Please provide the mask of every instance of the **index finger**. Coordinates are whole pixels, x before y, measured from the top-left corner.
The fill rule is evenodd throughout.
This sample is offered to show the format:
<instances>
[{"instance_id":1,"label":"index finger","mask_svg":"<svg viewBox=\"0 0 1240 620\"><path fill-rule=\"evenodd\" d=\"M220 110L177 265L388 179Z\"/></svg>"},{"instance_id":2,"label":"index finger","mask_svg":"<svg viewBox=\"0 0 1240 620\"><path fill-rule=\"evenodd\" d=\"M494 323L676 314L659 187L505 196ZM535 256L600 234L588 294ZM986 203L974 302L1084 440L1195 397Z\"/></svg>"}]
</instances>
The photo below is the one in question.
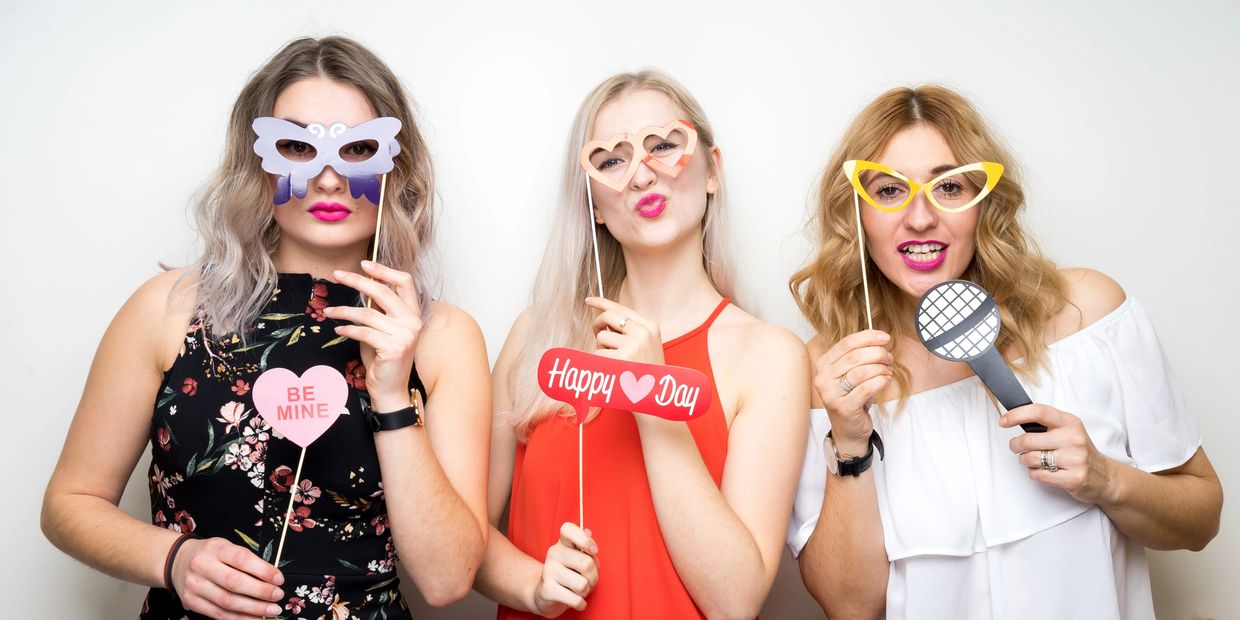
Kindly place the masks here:
<instances>
[{"instance_id":1,"label":"index finger","mask_svg":"<svg viewBox=\"0 0 1240 620\"><path fill-rule=\"evenodd\" d=\"M827 350L820 358L828 364L833 364L852 350L869 346L880 346L887 347L891 341L890 335L880 330L863 330L844 337L838 342Z\"/></svg>"},{"instance_id":2,"label":"index finger","mask_svg":"<svg viewBox=\"0 0 1240 620\"><path fill-rule=\"evenodd\" d=\"M416 316L421 317L416 281L412 274L401 270L395 269L374 261L364 260L361 263L362 268L373 278L390 285L399 297L403 299L410 307Z\"/></svg>"},{"instance_id":3,"label":"index finger","mask_svg":"<svg viewBox=\"0 0 1240 620\"><path fill-rule=\"evenodd\" d=\"M226 552L220 553L219 560L227 565L277 586L283 584L284 578L281 571L271 564L263 560L252 552L239 546L234 545Z\"/></svg>"},{"instance_id":4,"label":"index finger","mask_svg":"<svg viewBox=\"0 0 1240 620\"><path fill-rule=\"evenodd\" d=\"M597 545L587 531L583 530L578 526L570 522L565 522L560 529L560 543L588 554L593 555L597 553Z\"/></svg>"},{"instance_id":5,"label":"index finger","mask_svg":"<svg viewBox=\"0 0 1240 620\"><path fill-rule=\"evenodd\" d=\"M636 314L629 308L616 302L603 297L590 296L585 298L585 303L590 306L599 310L606 311L610 310L622 313L632 318Z\"/></svg>"},{"instance_id":6,"label":"index finger","mask_svg":"<svg viewBox=\"0 0 1240 620\"><path fill-rule=\"evenodd\" d=\"M1066 421L1064 413L1050 406L1034 403L1010 410L1000 418L1000 427L1007 428L1020 424L1039 423L1046 427L1051 429L1063 426Z\"/></svg>"}]
</instances>

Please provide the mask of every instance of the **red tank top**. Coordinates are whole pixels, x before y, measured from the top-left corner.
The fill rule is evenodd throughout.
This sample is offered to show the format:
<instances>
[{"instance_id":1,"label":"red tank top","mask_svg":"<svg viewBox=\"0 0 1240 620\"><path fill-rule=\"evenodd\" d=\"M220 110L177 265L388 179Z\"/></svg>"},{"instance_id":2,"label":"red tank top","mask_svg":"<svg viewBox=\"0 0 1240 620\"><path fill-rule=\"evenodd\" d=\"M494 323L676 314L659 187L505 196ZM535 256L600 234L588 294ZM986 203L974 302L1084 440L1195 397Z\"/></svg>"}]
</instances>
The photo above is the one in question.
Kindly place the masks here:
<instances>
[{"instance_id":1,"label":"red tank top","mask_svg":"<svg viewBox=\"0 0 1240 620\"><path fill-rule=\"evenodd\" d=\"M560 618L624 619L704 617L679 578L661 534L646 473L639 432L631 412L605 409L584 427L584 525L591 530L598 547L599 583L587 599L586 612L566 611ZM565 522L578 522L577 429L572 419L557 415L541 422L532 432L528 442L517 447L509 520L509 538L518 549L541 562L545 560L546 550L559 539L559 527ZM709 408L702 417L687 423L701 456L716 485L720 486L727 452L728 430L717 393L713 393ZM708 329L729 302L725 297L703 324L683 335L663 344L665 363L700 370L715 384L707 349ZM538 617L501 606L498 615L500 619Z\"/></svg>"}]
</instances>

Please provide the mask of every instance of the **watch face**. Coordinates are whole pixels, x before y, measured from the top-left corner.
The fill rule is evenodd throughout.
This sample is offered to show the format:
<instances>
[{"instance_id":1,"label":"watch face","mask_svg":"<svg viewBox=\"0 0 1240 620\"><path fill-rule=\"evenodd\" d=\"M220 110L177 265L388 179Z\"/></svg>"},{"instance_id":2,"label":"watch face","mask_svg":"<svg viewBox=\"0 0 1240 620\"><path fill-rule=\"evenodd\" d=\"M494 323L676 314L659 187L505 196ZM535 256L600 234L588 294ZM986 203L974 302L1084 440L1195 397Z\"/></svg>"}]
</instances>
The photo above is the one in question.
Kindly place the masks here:
<instances>
[{"instance_id":1,"label":"watch face","mask_svg":"<svg viewBox=\"0 0 1240 620\"><path fill-rule=\"evenodd\" d=\"M824 450L826 458L828 472L832 475L839 476L839 455L832 438L829 433L824 440Z\"/></svg>"}]
</instances>

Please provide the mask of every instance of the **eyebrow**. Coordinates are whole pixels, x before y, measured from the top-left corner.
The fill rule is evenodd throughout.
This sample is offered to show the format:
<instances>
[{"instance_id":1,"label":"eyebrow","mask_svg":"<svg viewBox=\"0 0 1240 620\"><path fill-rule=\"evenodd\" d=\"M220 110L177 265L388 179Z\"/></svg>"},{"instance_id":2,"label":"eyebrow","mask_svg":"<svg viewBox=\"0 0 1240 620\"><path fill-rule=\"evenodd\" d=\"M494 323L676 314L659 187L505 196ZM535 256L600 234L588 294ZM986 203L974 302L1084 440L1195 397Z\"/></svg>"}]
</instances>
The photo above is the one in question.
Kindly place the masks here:
<instances>
[{"instance_id":1,"label":"eyebrow","mask_svg":"<svg viewBox=\"0 0 1240 620\"><path fill-rule=\"evenodd\" d=\"M297 125L303 128L307 128L307 123L302 122L295 119L291 118L282 117L282 119Z\"/></svg>"},{"instance_id":2,"label":"eyebrow","mask_svg":"<svg viewBox=\"0 0 1240 620\"><path fill-rule=\"evenodd\" d=\"M960 167L955 165L942 164L930 170L930 175L937 175L950 170Z\"/></svg>"}]
</instances>

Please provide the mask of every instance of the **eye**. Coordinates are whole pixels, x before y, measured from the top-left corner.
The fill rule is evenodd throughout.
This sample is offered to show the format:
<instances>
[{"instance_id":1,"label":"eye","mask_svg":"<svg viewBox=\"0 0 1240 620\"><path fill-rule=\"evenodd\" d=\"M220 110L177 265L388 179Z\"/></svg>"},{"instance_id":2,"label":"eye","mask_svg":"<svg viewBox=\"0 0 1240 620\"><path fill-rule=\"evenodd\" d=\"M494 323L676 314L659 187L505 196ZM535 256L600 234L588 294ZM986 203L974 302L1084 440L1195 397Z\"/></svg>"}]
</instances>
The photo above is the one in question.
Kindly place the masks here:
<instances>
[{"instance_id":1,"label":"eye","mask_svg":"<svg viewBox=\"0 0 1240 620\"><path fill-rule=\"evenodd\" d=\"M365 140L345 144L340 150L340 157L347 162L358 162L365 161L374 156L378 149L378 143L373 140Z\"/></svg>"},{"instance_id":2,"label":"eye","mask_svg":"<svg viewBox=\"0 0 1240 620\"><path fill-rule=\"evenodd\" d=\"M276 143L277 151L284 157L292 161L308 161L313 159L316 154L316 149L311 145L304 142L293 140L281 140Z\"/></svg>"},{"instance_id":3,"label":"eye","mask_svg":"<svg viewBox=\"0 0 1240 620\"><path fill-rule=\"evenodd\" d=\"M886 200L893 200L902 195L905 189L901 184L889 183L878 187L874 194L876 198L880 198Z\"/></svg>"},{"instance_id":4,"label":"eye","mask_svg":"<svg viewBox=\"0 0 1240 620\"><path fill-rule=\"evenodd\" d=\"M963 192L965 189L964 185L955 179L947 179L940 182L935 189L938 192L947 196L956 196Z\"/></svg>"},{"instance_id":5,"label":"eye","mask_svg":"<svg viewBox=\"0 0 1240 620\"><path fill-rule=\"evenodd\" d=\"M657 144L651 151L653 153L659 153L668 151L673 150L679 147L676 143L669 141L664 141Z\"/></svg>"},{"instance_id":6,"label":"eye","mask_svg":"<svg viewBox=\"0 0 1240 620\"><path fill-rule=\"evenodd\" d=\"M597 170L604 171L609 169L623 164L623 160L619 158L612 157L607 159L603 161L597 165Z\"/></svg>"}]
</instances>

